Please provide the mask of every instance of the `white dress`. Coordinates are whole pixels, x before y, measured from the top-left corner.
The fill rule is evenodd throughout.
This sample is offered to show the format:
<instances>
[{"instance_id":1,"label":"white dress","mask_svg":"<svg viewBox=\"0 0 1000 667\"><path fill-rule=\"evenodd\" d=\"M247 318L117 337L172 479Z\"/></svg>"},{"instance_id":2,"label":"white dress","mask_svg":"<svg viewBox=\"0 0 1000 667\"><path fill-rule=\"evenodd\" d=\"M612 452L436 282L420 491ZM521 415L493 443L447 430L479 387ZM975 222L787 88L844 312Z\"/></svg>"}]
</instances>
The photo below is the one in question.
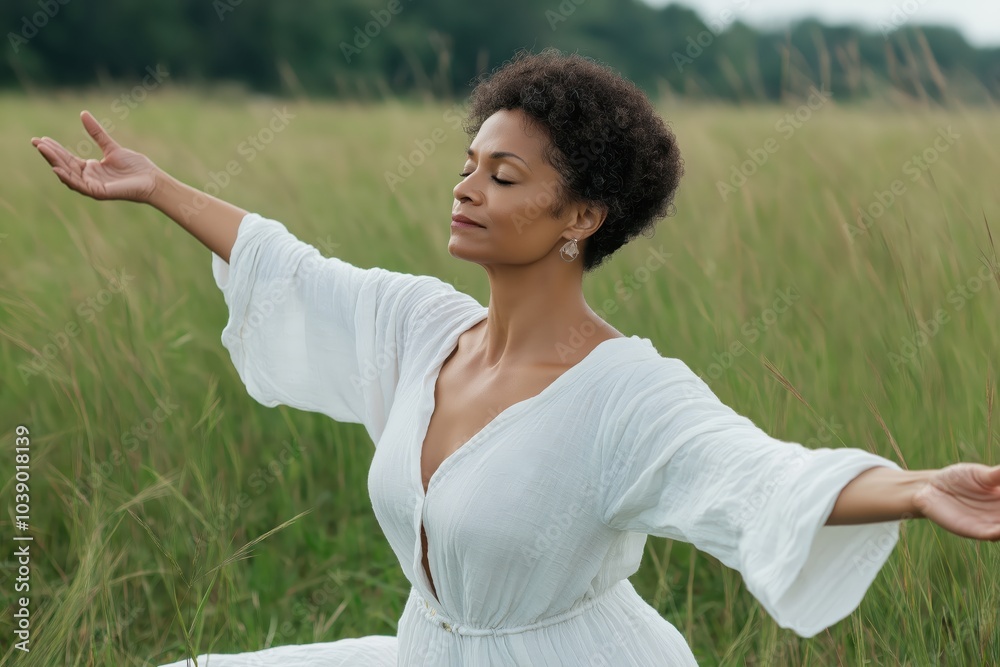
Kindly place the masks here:
<instances>
[{"instance_id":1,"label":"white dress","mask_svg":"<svg viewBox=\"0 0 1000 667\"><path fill-rule=\"evenodd\" d=\"M771 437L723 403L683 361L659 355L649 339L633 336L606 340L535 396L508 407L443 462L423 493L419 454L433 408L436 376L461 334L486 317L488 308L435 277L359 268L336 258L326 258L277 222L249 213L241 222L229 264L213 253L213 273L230 313L221 337L250 396L265 406L286 405L365 426L376 447L367 481L374 513L412 586L396 634L272 648L250 653L202 656L198 665L300 667L667 666L697 665L684 637L639 596L628 579L638 568L648 534L689 542L741 573L748 589L779 625L808 638L851 614L897 543L899 522L846 526L824 526L841 489L861 472L877 465L900 469L894 462L856 448L812 449ZM428 535L430 569L439 597L434 598L422 566L420 522Z\"/></svg>"}]
</instances>

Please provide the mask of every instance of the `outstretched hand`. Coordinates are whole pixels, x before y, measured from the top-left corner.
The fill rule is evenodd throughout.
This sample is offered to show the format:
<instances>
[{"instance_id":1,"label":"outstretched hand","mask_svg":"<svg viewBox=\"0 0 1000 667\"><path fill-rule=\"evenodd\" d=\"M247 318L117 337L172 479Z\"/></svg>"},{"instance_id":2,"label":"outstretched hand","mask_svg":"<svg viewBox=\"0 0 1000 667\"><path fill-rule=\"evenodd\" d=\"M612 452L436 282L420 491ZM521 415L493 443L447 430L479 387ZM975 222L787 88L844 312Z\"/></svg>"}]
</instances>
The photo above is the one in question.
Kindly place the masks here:
<instances>
[{"instance_id":1,"label":"outstretched hand","mask_svg":"<svg viewBox=\"0 0 1000 667\"><path fill-rule=\"evenodd\" d=\"M103 160L83 159L71 153L55 140L48 137L32 138L32 143L52 167L53 171L65 185L71 189L98 200L126 200L144 203L149 201L156 186L157 166L143 154L121 147L88 111L82 111L81 117L84 127L103 152Z\"/></svg>"},{"instance_id":2,"label":"outstretched hand","mask_svg":"<svg viewBox=\"0 0 1000 667\"><path fill-rule=\"evenodd\" d=\"M1000 466L993 467L972 463L957 463L941 469L934 474L923 488L913 496L914 506L926 517L957 535L981 540L1000 541Z\"/></svg>"}]
</instances>

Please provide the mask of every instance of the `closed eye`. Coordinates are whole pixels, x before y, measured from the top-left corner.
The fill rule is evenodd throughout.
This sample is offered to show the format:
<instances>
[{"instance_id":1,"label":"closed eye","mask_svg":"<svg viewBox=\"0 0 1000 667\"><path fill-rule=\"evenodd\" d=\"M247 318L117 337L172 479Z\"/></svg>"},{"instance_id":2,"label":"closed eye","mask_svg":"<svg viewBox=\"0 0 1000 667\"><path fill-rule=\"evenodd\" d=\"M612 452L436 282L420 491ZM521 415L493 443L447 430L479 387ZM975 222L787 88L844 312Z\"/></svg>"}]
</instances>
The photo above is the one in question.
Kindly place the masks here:
<instances>
[{"instance_id":1,"label":"closed eye","mask_svg":"<svg viewBox=\"0 0 1000 667\"><path fill-rule=\"evenodd\" d=\"M505 186L513 185L515 183L500 179L495 176L492 176L492 179L499 184ZM459 173L459 176L463 178L467 177L471 172L464 173Z\"/></svg>"}]
</instances>

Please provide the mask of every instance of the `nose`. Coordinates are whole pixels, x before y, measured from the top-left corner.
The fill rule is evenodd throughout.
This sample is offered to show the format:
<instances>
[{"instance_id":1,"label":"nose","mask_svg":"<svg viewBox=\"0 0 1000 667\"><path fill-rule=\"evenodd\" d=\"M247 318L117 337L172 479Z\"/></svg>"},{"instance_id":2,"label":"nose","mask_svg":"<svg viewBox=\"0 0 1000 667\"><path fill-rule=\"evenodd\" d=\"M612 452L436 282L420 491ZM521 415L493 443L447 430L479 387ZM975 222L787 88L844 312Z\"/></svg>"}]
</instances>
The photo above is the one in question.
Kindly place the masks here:
<instances>
[{"instance_id":1,"label":"nose","mask_svg":"<svg viewBox=\"0 0 1000 667\"><path fill-rule=\"evenodd\" d=\"M465 177L457 184L453 190L453 194L455 199L460 202L470 202L474 204L480 203L482 195L481 191L475 187L471 179L474 177L475 171Z\"/></svg>"}]
</instances>

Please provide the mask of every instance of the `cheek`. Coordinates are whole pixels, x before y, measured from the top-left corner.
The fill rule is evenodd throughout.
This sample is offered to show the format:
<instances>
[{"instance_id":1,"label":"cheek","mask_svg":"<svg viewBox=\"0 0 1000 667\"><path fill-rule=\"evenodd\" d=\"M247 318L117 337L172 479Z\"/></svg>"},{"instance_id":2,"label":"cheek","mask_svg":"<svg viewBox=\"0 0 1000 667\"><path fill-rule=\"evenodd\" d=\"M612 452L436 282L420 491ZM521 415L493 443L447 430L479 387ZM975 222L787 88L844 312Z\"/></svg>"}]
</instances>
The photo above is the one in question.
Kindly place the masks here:
<instances>
[{"instance_id":1,"label":"cheek","mask_svg":"<svg viewBox=\"0 0 1000 667\"><path fill-rule=\"evenodd\" d=\"M524 237L532 237L546 234L551 222L548 207L539 205L536 201L530 199L526 201L521 201L503 211L504 227L511 230L513 234Z\"/></svg>"}]
</instances>

